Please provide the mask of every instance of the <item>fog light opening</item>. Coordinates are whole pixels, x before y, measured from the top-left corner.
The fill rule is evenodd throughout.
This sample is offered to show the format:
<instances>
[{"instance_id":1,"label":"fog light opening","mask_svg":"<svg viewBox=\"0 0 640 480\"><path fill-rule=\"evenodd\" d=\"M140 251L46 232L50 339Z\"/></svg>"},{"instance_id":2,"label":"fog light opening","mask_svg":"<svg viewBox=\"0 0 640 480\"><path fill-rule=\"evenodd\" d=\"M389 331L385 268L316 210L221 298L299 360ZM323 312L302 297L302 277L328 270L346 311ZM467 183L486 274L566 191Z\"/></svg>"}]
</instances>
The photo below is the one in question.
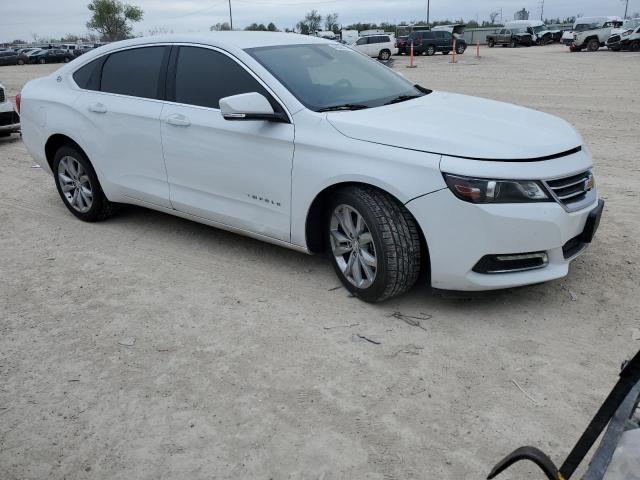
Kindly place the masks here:
<instances>
[{"instance_id":1,"label":"fog light opening","mask_svg":"<svg viewBox=\"0 0 640 480\"><path fill-rule=\"evenodd\" d=\"M473 271L477 273L488 274L513 273L543 268L548 265L548 256L546 252L535 252L531 253L511 254L486 255L474 266Z\"/></svg>"}]
</instances>

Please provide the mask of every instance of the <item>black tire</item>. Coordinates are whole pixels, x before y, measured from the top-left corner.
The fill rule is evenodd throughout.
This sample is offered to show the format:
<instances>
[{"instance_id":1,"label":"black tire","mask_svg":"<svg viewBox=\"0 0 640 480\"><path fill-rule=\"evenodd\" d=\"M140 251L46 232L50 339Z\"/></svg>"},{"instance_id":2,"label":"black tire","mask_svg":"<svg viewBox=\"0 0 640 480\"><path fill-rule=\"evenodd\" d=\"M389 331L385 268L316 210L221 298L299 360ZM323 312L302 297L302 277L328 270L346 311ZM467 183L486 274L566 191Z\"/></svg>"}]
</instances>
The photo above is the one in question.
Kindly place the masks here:
<instances>
[{"instance_id":1,"label":"black tire","mask_svg":"<svg viewBox=\"0 0 640 480\"><path fill-rule=\"evenodd\" d=\"M64 63L69 63L70 61L69 57L64 57Z\"/></svg>"},{"instance_id":2,"label":"black tire","mask_svg":"<svg viewBox=\"0 0 640 480\"><path fill-rule=\"evenodd\" d=\"M391 59L391 51L387 49L383 49L385 50L380 51L378 58L380 60L385 61L389 60L390 57Z\"/></svg>"},{"instance_id":3,"label":"black tire","mask_svg":"<svg viewBox=\"0 0 640 480\"><path fill-rule=\"evenodd\" d=\"M24 65L25 63L23 59L18 59L17 64L20 65Z\"/></svg>"},{"instance_id":4,"label":"black tire","mask_svg":"<svg viewBox=\"0 0 640 480\"><path fill-rule=\"evenodd\" d=\"M66 145L58 149L55 155L52 165L52 169L57 190L63 202L70 212L81 220L88 222L93 222L102 220L108 218L116 212L116 205L108 200L104 194L94 169L86 155L77 148L71 145ZM58 169L60 162L64 157L71 157L82 165L90 182L92 193L92 204L88 211L84 212L80 212L73 207L63 193L58 174Z\"/></svg>"},{"instance_id":5,"label":"black tire","mask_svg":"<svg viewBox=\"0 0 640 480\"><path fill-rule=\"evenodd\" d=\"M427 56L431 56L435 55L436 51L437 51L435 46L433 45L428 45L425 51L425 53Z\"/></svg>"},{"instance_id":6,"label":"black tire","mask_svg":"<svg viewBox=\"0 0 640 480\"><path fill-rule=\"evenodd\" d=\"M47 61L43 58L42 58L37 61L41 64L45 64L46 62Z\"/></svg>"},{"instance_id":7,"label":"black tire","mask_svg":"<svg viewBox=\"0 0 640 480\"><path fill-rule=\"evenodd\" d=\"M513 38L510 42L510 47L512 48L516 48L517 46L517 41L514 39Z\"/></svg>"},{"instance_id":8,"label":"black tire","mask_svg":"<svg viewBox=\"0 0 640 480\"><path fill-rule=\"evenodd\" d=\"M456 53L459 55L461 55L465 53L467 47L463 44L461 44L456 46Z\"/></svg>"},{"instance_id":9,"label":"black tire","mask_svg":"<svg viewBox=\"0 0 640 480\"><path fill-rule=\"evenodd\" d=\"M495 46L495 40L491 39L489 39L488 43L488 47L490 48L494 48Z\"/></svg>"},{"instance_id":10,"label":"black tire","mask_svg":"<svg viewBox=\"0 0 640 480\"><path fill-rule=\"evenodd\" d=\"M587 50L593 52L597 51L600 47L600 43L599 40L595 39L591 39L587 44Z\"/></svg>"},{"instance_id":11,"label":"black tire","mask_svg":"<svg viewBox=\"0 0 640 480\"><path fill-rule=\"evenodd\" d=\"M335 209L342 205L355 209L363 218L372 235L377 264L374 282L367 288L363 289L351 283L341 270L330 246L331 260L337 275L347 290L357 297L367 302L379 302L404 293L414 286L420 274L422 254L418 227L414 219L404 206L385 193L370 187L350 187L339 191L332 197L325 221L325 233L330 237L331 218Z\"/></svg>"},{"instance_id":12,"label":"black tire","mask_svg":"<svg viewBox=\"0 0 640 480\"><path fill-rule=\"evenodd\" d=\"M634 52L639 52L640 50L640 41L634 41L630 46L630 50Z\"/></svg>"}]
</instances>

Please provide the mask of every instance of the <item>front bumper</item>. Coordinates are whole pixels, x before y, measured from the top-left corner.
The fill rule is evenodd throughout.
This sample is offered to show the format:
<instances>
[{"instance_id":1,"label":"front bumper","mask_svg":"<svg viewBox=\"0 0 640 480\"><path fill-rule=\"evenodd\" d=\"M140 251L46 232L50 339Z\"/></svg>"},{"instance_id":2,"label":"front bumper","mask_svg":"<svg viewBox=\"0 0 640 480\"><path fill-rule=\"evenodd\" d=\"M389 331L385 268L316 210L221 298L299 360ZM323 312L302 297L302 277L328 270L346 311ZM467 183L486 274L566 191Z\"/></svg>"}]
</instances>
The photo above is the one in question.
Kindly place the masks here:
<instances>
[{"instance_id":1,"label":"front bumper","mask_svg":"<svg viewBox=\"0 0 640 480\"><path fill-rule=\"evenodd\" d=\"M472 204L458 200L447 188L411 201L406 205L420 225L428 245L431 267L431 284L433 288L447 290L470 291L495 290L545 282L567 276L570 261L582 253L588 244L581 240L590 212L600 207L598 201L578 211L568 213L557 203L495 204ZM517 272L484 274L472 271L480 259L487 255L521 254L526 252L547 252L548 264L542 268Z\"/></svg>"}]
</instances>

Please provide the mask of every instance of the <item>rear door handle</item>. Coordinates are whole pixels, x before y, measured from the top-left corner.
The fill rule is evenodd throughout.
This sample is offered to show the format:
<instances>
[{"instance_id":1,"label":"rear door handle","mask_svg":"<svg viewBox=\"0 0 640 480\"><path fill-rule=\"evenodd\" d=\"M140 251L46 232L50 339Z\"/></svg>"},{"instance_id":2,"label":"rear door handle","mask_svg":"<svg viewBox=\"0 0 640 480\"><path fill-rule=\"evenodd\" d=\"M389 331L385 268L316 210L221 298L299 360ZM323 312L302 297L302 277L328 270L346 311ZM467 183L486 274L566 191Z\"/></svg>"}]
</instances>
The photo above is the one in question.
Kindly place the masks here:
<instances>
[{"instance_id":1,"label":"rear door handle","mask_svg":"<svg viewBox=\"0 0 640 480\"><path fill-rule=\"evenodd\" d=\"M94 103L89 105L88 107L89 111L102 114L107 112L107 110L106 106L101 103L97 102L99 103Z\"/></svg>"},{"instance_id":2,"label":"rear door handle","mask_svg":"<svg viewBox=\"0 0 640 480\"><path fill-rule=\"evenodd\" d=\"M174 114L167 117L166 122L171 125L177 126L184 127L190 126L190 121L183 115L178 114Z\"/></svg>"}]
</instances>

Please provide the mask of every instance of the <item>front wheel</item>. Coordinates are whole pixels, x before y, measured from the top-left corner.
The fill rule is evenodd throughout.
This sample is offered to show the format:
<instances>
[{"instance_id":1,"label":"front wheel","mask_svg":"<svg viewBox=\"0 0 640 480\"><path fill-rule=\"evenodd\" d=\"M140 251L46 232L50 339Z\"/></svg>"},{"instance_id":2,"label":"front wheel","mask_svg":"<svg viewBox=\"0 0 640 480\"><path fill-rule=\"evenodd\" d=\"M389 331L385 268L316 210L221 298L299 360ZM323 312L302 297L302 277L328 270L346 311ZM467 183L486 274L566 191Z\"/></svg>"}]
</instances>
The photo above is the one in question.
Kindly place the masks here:
<instances>
[{"instance_id":1,"label":"front wheel","mask_svg":"<svg viewBox=\"0 0 640 480\"><path fill-rule=\"evenodd\" d=\"M510 47L512 48L516 48L517 47L517 43L515 39L512 39L510 43Z\"/></svg>"},{"instance_id":2,"label":"front wheel","mask_svg":"<svg viewBox=\"0 0 640 480\"><path fill-rule=\"evenodd\" d=\"M640 41L634 41L630 46L630 50L634 52L639 52L640 50Z\"/></svg>"},{"instance_id":3,"label":"front wheel","mask_svg":"<svg viewBox=\"0 0 640 480\"><path fill-rule=\"evenodd\" d=\"M23 59L18 59L17 64L20 65L24 65L24 63L25 63Z\"/></svg>"},{"instance_id":4,"label":"front wheel","mask_svg":"<svg viewBox=\"0 0 640 480\"><path fill-rule=\"evenodd\" d=\"M64 57L64 63L69 63L70 61L71 60L67 57Z\"/></svg>"},{"instance_id":5,"label":"front wheel","mask_svg":"<svg viewBox=\"0 0 640 480\"><path fill-rule=\"evenodd\" d=\"M405 208L389 195L369 187L351 187L340 191L332 199L326 221L327 231L334 270L346 288L354 295L368 302L378 302L401 294L409 290L416 282L420 273L421 257L420 237L415 220Z\"/></svg>"},{"instance_id":6,"label":"front wheel","mask_svg":"<svg viewBox=\"0 0 640 480\"><path fill-rule=\"evenodd\" d=\"M427 56L434 56L436 52L436 50L435 46L431 45L429 45L426 50L426 52L425 52Z\"/></svg>"},{"instance_id":7,"label":"front wheel","mask_svg":"<svg viewBox=\"0 0 640 480\"><path fill-rule=\"evenodd\" d=\"M74 146L68 145L62 147L56 152L52 166L57 189L66 207L79 219L90 222L101 220L110 216L115 212L115 205L108 200L103 192L94 169L86 156Z\"/></svg>"},{"instance_id":8,"label":"front wheel","mask_svg":"<svg viewBox=\"0 0 640 480\"><path fill-rule=\"evenodd\" d=\"M589 41L587 45L587 50L593 52L599 50L600 46L600 44L599 40L595 39L593 39Z\"/></svg>"},{"instance_id":9,"label":"front wheel","mask_svg":"<svg viewBox=\"0 0 640 480\"><path fill-rule=\"evenodd\" d=\"M43 59L39 59L39 63L41 64L45 64L46 63L45 59L41 58Z\"/></svg>"},{"instance_id":10,"label":"front wheel","mask_svg":"<svg viewBox=\"0 0 640 480\"><path fill-rule=\"evenodd\" d=\"M488 42L488 47L490 48L494 48L495 46L495 41L492 39L491 38Z\"/></svg>"}]
</instances>

